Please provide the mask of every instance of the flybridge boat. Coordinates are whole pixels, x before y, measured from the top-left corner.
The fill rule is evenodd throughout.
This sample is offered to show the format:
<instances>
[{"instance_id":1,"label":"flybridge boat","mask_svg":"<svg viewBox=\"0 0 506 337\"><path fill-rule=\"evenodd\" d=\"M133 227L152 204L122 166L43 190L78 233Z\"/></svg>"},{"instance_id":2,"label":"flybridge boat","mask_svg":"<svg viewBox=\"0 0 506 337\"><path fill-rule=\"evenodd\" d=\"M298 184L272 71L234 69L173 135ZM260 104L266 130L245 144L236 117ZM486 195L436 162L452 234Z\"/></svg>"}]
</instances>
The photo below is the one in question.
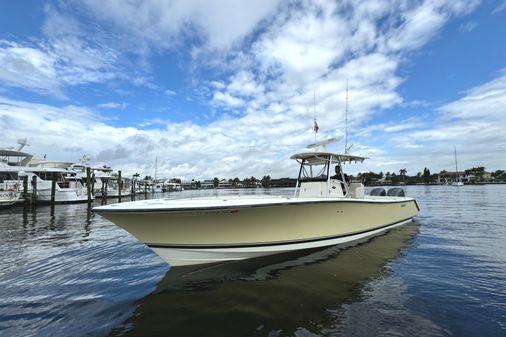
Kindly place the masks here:
<instances>
[{"instance_id":1,"label":"flybridge boat","mask_svg":"<svg viewBox=\"0 0 506 337\"><path fill-rule=\"evenodd\" d=\"M82 202L87 201L87 192L81 179L77 177L75 172L70 171L66 168L72 163L66 162L43 160L34 160L32 155L21 151L28 143L26 139L20 139L18 148L14 148L0 149L0 193L0 205L10 205L21 200L21 193L23 189L22 181L23 177L27 176L30 183L28 185L28 192L33 193L32 179L35 175L37 179L36 197L38 201L47 202L51 201L52 177L56 175L55 198L55 202L60 203Z\"/></svg>"},{"instance_id":2,"label":"flybridge boat","mask_svg":"<svg viewBox=\"0 0 506 337\"><path fill-rule=\"evenodd\" d=\"M253 196L234 196L168 200L164 199L138 201L95 207L94 211L105 217L130 233L148 246L164 260L173 266L210 263L231 260L237 260L298 250L343 244L380 234L392 228L410 222L419 210L415 199L404 197L401 189L392 190L388 197L383 189L378 196L365 195L363 183L357 182L345 183L345 174L330 177L332 166L362 162L367 158L352 155L332 153L324 150L316 152L302 152L291 156L301 165L293 197Z\"/></svg>"}]
</instances>

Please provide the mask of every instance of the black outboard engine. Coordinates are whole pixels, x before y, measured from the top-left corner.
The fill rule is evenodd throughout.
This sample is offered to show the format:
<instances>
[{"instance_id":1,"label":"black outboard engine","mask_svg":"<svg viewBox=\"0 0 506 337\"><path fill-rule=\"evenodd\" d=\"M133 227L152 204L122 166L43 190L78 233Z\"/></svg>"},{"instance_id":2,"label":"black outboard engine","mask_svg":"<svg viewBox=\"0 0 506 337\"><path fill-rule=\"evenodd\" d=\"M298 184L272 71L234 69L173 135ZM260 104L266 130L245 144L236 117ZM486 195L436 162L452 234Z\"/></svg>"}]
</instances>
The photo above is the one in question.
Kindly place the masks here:
<instances>
[{"instance_id":1,"label":"black outboard engine","mask_svg":"<svg viewBox=\"0 0 506 337\"><path fill-rule=\"evenodd\" d=\"M405 193L403 189L401 188L392 188L390 189L389 189L387 194L388 196L403 197L405 196Z\"/></svg>"},{"instance_id":2,"label":"black outboard engine","mask_svg":"<svg viewBox=\"0 0 506 337\"><path fill-rule=\"evenodd\" d=\"M371 196L386 196L386 192L384 188L373 188L370 193Z\"/></svg>"}]
</instances>

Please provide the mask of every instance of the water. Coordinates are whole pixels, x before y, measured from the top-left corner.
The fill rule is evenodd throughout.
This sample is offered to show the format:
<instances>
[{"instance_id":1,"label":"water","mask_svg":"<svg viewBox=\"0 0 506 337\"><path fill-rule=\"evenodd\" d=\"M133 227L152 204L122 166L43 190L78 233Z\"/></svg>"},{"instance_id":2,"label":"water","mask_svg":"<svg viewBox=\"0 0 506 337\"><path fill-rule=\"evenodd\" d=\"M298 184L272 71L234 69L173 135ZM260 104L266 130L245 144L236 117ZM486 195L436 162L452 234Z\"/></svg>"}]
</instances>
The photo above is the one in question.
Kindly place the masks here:
<instances>
[{"instance_id":1,"label":"water","mask_svg":"<svg viewBox=\"0 0 506 337\"><path fill-rule=\"evenodd\" d=\"M86 205L59 205L53 218L48 206L41 206L33 213L24 214L20 208L0 210L0 336L347 336L506 336L506 208L506 185L455 187L431 186L407 186L406 194L416 197L422 210L415 223L400 228L351 248L319 250L251 260L202 269L184 268L172 270L153 253L126 233L99 216L86 211ZM213 190L173 193L170 197L222 193ZM258 193L289 194L290 190L245 190L237 193Z\"/></svg>"}]
</instances>

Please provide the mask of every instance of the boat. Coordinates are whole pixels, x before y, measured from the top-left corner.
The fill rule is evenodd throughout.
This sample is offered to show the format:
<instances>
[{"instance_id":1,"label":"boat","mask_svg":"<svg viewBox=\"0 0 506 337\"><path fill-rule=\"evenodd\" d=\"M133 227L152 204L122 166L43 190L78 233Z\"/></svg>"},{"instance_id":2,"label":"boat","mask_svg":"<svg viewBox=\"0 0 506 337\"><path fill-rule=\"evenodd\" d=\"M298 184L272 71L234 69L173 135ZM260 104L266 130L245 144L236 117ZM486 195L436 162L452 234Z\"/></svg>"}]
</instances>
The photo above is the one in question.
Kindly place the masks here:
<instances>
[{"instance_id":1,"label":"boat","mask_svg":"<svg viewBox=\"0 0 506 337\"><path fill-rule=\"evenodd\" d=\"M1 172L7 173L19 180L24 176L28 176L28 193L33 193L32 181L34 176L36 177L36 200L43 202L51 202L52 179L54 175L56 177L55 196L55 203L63 203L84 202L88 200L86 187L83 185L83 181L72 171L67 168L71 163L45 160L33 160L33 155L21 151L27 144L27 139L18 140L20 146L17 148L0 149L0 154ZM22 183L17 181L15 184L17 191L11 191L10 196L19 198L16 202L21 201Z\"/></svg>"},{"instance_id":2,"label":"boat","mask_svg":"<svg viewBox=\"0 0 506 337\"><path fill-rule=\"evenodd\" d=\"M455 163L456 173L455 171L456 176L456 180L451 183L451 186L455 186L457 187L464 186L464 183L461 181L458 169L457 162L457 155L456 146L455 148L455 153L454 151L455 157Z\"/></svg>"},{"instance_id":3,"label":"boat","mask_svg":"<svg viewBox=\"0 0 506 337\"><path fill-rule=\"evenodd\" d=\"M299 172L293 196L223 196L187 199L152 199L95 207L94 211L124 229L149 247L171 266L213 263L232 260L238 260L299 250L345 244L383 233L390 229L411 222L420 210L414 198L405 197L402 189L396 188L366 196L362 182L345 183L345 175L330 177L332 166L363 162L366 157L328 152L324 147L327 143L321 142L318 151L300 152L290 157L299 163Z\"/></svg>"},{"instance_id":4,"label":"boat","mask_svg":"<svg viewBox=\"0 0 506 337\"><path fill-rule=\"evenodd\" d=\"M0 207L4 207L11 206L15 204L24 200L22 197L22 181L21 176L17 169L0 162Z\"/></svg>"},{"instance_id":5,"label":"boat","mask_svg":"<svg viewBox=\"0 0 506 337\"><path fill-rule=\"evenodd\" d=\"M117 173L113 173L113 169L106 165L99 167L90 167L91 177L91 188L95 197L103 199L106 198L118 198L120 195L120 191L122 197L130 196L132 193L132 187L131 180L126 178L121 178L121 182ZM86 174L85 172L86 166L80 165L73 166L75 171L77 167L81 167L81 174L85 180L86 178Z\"/></svg>"}]
</instances>

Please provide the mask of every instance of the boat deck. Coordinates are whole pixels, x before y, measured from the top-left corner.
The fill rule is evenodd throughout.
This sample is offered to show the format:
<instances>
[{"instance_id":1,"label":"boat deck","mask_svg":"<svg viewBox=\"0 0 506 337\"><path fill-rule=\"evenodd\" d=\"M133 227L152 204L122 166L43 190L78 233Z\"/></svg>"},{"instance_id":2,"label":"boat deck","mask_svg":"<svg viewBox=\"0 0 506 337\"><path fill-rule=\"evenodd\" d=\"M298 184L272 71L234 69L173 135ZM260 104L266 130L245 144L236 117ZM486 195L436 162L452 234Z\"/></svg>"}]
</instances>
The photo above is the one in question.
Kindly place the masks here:
<instances>
[{"instance_id":1,"label":"boat deck","mask_svg":"<svg viewBox=\"0 0 506 337\"><path fill-rule=\"evenodd\" d=\"M369 196L362 198L348 198L344 197L334 198L306 198L279 196L218 196L216 197L184 198L182 199L158 199L144 200L100 206L93 209L96 212L125 212L134 211L138 212L171 211L184 211L214 209L245 208L296 204L325 203L341 202L376 203L381 203L404 202L414 200L413 198L403 197Z\"/></svg>"}]
</instances>

